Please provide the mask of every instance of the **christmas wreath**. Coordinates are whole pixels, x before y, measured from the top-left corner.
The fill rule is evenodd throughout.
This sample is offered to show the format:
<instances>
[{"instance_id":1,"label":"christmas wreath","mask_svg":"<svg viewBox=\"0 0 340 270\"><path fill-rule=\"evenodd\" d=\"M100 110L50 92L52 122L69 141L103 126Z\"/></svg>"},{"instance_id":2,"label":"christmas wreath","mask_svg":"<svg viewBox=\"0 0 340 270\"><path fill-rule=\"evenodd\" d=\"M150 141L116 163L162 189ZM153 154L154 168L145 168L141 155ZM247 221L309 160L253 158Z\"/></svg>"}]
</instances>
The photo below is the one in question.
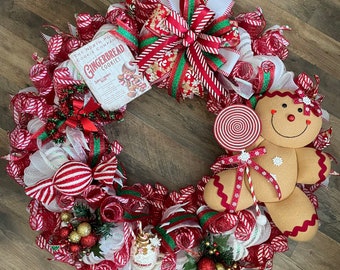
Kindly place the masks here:
<instances>
[{"instance_id":1,"label":"christmas wreath","mask_svg":"<svg viewBox=\"0 0 340 270\"><path fill-rule=\"evenodd\" d=\"M54 26L50 26L56 33L52 36L43 35L49 52L46 57L33 56L35 63L29 72L33 86L20 91L11 100L15 129L9 134L11 149L8 159L7 172L19 184L32 199L28 206L30 227L39 233L36 240L37 246L50 252L56 260L72 265L77 269L244 269L271 269L274 253L288 250L287 237L274 224L263 205L255 202L255 206L239 211L218 212L208 207L203 198L204 189L211 176L203 176L196 186L187 186L171 192L162 183L128 185L128 176L118 158L123 147L116 141L110 141L104 128L106 124L122 120L127 107L125 101L117 101L115 96L103 95L84 79L92 79L97 71L116 68L120 55L127 51L129 59L122 64L116 89L125 88L130 101L149 89L149 84L166 89L170 95L179 100L196 96L206 98L207 109L218 116L223 109L242 104L240 108L253 108L260 97L269 90L282 88L294 90L299 89L317 99L318 76L315 83L305 74L296 75L286 70L282 61L288 56L288 42L283 35L288 26L276 26L266 29L266 23L261 10L232 16L233 1L173 0L128 0L124 3L111 5L105 15L76 14L76 26L69 25L69 33L65 33ZM331 130L325 130L312 145L319 151L329 144ZM316 206L318 201L313 193L322 182L315 185L301 185L302 189ZM213 174L230 167L220 160L212 166ZM98 49L96 60L85 66L80 64ZM120 45L104 43L112 39ZM96 84L103 82L108 78L104 76ZM258 223L259 214L265 219ZM227 156L234 155L227 150Z\"/></svg>"}]
</instances>

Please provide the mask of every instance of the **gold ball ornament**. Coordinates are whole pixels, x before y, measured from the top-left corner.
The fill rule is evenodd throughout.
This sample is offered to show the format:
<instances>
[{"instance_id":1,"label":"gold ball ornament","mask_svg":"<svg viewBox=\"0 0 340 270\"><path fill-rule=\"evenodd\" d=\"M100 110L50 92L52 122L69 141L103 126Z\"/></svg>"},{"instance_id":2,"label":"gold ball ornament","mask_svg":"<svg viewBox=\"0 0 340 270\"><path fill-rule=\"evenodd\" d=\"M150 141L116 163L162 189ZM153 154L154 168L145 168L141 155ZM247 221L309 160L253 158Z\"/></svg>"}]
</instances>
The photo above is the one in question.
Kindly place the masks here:
<instances>
[{"instance_id":1,"label":"gold ball ornament","mask_svg":"<svg viewBox=\"0 0 340 270\"><path fill-rule=\"evenodd\" d=\"M68 212L62 212L60 215L61 220L64 222L69 222L71 220L72 216L72 214Z\"/></svg>"},{"instance_id":2,"label":"gold ball ornament","mask_svg":"<svg viewBox=\"0 0 340 270\"><path fill-rule=\"evenodd\" d=\"M69 236L69 241L73 243L77 243L81 240L81 236L79 235L77 231L72 231Z\"/></svg>"},{"instance_id":3,"label":"gold ball ornament","mask_svg":"<svg viewBox=\"0 0 340 270\"><path fill-rule=\"evenodd\" d=\"M90 224L86 222L83 222L79 224L77 228L77 232L81 237L85 237L89 235L90 235L91 231L91 229L92 229Z\"/></svg>"},{"instance_id":4,"label":"gold ball ornament","mask_svg":"<svg viewBox=\"0 0 340 270\"><path fill-rule=\"evenodd\" d=\"M224 265L220 263L216 263L215 267L216 269L217 270L225 270L225 269Z\"/></svg>"}]
</instances>

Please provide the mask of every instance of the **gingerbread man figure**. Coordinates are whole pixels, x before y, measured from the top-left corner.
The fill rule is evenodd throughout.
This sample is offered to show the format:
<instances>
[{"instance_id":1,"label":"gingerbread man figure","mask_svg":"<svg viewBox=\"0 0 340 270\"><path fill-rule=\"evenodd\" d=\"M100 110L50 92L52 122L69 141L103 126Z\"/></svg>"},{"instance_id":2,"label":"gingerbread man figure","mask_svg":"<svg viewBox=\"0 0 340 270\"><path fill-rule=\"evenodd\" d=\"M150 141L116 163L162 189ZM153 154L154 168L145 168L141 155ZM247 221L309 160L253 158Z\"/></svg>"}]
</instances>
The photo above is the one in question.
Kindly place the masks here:
<instances>
[{"instance_id":1,"label":"gingerbread man figure","mask_svg":"<svg viewBox=\"0 0 340 270\"><path fill-rule=\"evenodd\" d=\"M263 202L273 221L283 234L297 241L306 241L311 239L318 230L318 218L314 206L297 184L314 184L326 179L330 173L331 161L327 154L308 146L319 134L322 124L321 109L318 103L306 96L301 89L294 92L286 90L277 90L265 94L258 102L255 109L262 125L260 137L237 158L240 163L255 165L249 167L248 175L245 170L241 172L237 167L229 168L218 173L207 183L204 192L204 200L210 208L219 211L239 211L245 209L258 202ZM265 153L261 153L257 149L265 149ZM248 153L254 153L250 159ZM251 176L252 184L247 180ZM256 201L253 200L256 194Z\"/></svg>"}]
</instances>

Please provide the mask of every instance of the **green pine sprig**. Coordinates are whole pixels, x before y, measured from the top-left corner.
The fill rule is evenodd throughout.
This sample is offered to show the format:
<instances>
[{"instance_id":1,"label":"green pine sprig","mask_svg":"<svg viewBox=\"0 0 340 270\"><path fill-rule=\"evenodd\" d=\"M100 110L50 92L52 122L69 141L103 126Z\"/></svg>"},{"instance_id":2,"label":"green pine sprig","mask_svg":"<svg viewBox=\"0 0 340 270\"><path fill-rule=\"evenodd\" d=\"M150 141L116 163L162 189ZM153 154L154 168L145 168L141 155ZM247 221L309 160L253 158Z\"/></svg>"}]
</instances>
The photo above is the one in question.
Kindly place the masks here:
<instances>
[{"instance_id":1,"label":"green pine sprig","mask_svg":"<svg viewBox=\"0 0 340 270\"><path fill-rule=\"evenodd\" d=\"M233 265L234 261L233 260L233 255L232 248L227 244L228 238L228 236L218 235L209 235L201 242L200 247L200 249L202 256L207 257L211 259L216 263L218 262L223 264L229 266Z\"/></svg>"},{"instance_id":2,"label":"green pine sprig","mask_svg":"<svg viewBox=\"0 0 340 270\"><path fill-rule=\"evenodd\" d=\"M87 205L80 203L76 204L75 204L73 209L73 213L76 218L90 219L91 217L91 213L90 209Z\"/></svg>"}]
</instances>

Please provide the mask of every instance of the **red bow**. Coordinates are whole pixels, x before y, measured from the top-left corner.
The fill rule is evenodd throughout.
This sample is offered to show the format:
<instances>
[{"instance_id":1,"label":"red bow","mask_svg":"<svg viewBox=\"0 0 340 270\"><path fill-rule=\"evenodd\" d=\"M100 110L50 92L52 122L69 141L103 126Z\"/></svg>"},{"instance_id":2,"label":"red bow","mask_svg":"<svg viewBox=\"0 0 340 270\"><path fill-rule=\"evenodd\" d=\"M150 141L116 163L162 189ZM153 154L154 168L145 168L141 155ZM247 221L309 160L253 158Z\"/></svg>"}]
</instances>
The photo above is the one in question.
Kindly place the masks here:
<instances>
[{"instance_id":1,"label":"red bow","mask_svg":"<svg viewBox=\"0 0 340 270\"><path fill-rule=\"evenodd\" d=\"M73 128L77 127L79 123L83 128L84 130L92 132L97 132L98 130L94 123L90 120L87 118L87 114L93 112L99 108L100 108L100 105L92 98L90 98L88 102L84 106L84 101L78 100L73 100L73 115L67 119L65 123L71 127Z\"/></svg>"},{"instance_id":2,"label":"red bow","mask_svg":"<svg viewBox=\"0 0 340 270\"><path fill-rule=\"evenodd\" d=\"M27 195L42 202L42 203L47 204L51 203L56 196L58 192L68 196L75 196L84 192L91 183L93 179L105 184L112 184L117 168L117 160L115 155L109 159L99 164L99 165L92 169L85 163L74 161L70 161L62 165L54 175L52 178L42 180L32 186L26 188L25 191Z\"/></svg>"},{"instance_id":3,"label":"red bow","mask_svg":"<svg viewBox=\"0 0 340 270\"><path fill-rule=\"evenodd\" d=\"M248 152L243 151L240 155L228 156L224 155L219 157L216 162L212 165L211 169L215 174L227 168L231 165L237 165L236 178L233 197L230 211L235 211L238 202L239 196L243 182L244 174L247 168L251 167L257 172L267 179L273 186L276 192L279 199L281 198L281 191L279 186L277 182L271 174L258 164L251 159L263 155L267 152L266 151L265 147L260 147L255 149ZM223 205L227 208L230 206Z\"/></svg>"},{"instance_id":4,"label":"red bow","mask_svg":"<svg viewBox=\"0 0 340 270\"><path fill-rule=\"evenodd\" d=\"M141 71L145 71L150 64L170 50L181 43L186 48L185 51L187 59L194 69L195 73L212 96L218 101L222 94L226 96L225 90L217 80L214 75L212 70L210 69L203 53L204 52L215 54L219 54L219 49L222 45L224 41L222 38L202 33L203 30L207 28L214 16L214 12L212 11L204 5L198 5L195 10L191 18L189 23L179 14L172 10L165 21L165 24L169 29L172 34L164 37L160 38L152 44L147 47L137 58L137 62Z\"/></svg>"},{"instance_id":5,"label":"red bow","mask_svg":"<svg viewBox=\"0 0 340 270\"><path fill-rule=\"evenodd\" d=\"M295 80L295 82L299 87L300 88L294 92L298 95L298 98L294 99L294 103L299 104L299 103L303 103L304 109L304 114L306 115L310 115L311 110L316 116L318 116L322 115L321 105L320 105L323 99L323 96L319 95L318 92L319 85L320 81L319 77L316 75L314 76L315 80L315 84L313 81L306 73L300 73Z\"/></svg>"}]
</instances>

